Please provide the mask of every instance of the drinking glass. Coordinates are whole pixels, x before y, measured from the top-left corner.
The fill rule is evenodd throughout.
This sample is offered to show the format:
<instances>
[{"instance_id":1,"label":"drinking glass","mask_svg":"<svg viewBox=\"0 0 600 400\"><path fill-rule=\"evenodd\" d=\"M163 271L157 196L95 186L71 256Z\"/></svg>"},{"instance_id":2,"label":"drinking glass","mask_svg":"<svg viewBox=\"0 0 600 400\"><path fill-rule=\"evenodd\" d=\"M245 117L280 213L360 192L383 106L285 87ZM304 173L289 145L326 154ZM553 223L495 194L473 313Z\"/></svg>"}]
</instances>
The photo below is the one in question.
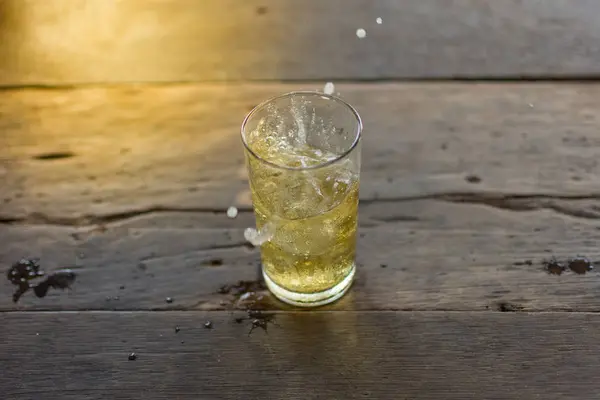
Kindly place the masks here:
<instances>
[{"instance_id":1,"label":"drinking glass","mask_svg":"<svg viewBox=\"0 0 600 400\"><path fill-rule=\"evenodd\" d=\"M270 291L281 300L290 304L309 307L330 303L341 297L351 285L355 274L355 258L358 209L362 122L356 110L347 103L336 97L317 92L292 92L268 100L254 108L244 120L241 131L257 228L255 239L260 246L264 278Z\"/></svg>"}]
</instances>

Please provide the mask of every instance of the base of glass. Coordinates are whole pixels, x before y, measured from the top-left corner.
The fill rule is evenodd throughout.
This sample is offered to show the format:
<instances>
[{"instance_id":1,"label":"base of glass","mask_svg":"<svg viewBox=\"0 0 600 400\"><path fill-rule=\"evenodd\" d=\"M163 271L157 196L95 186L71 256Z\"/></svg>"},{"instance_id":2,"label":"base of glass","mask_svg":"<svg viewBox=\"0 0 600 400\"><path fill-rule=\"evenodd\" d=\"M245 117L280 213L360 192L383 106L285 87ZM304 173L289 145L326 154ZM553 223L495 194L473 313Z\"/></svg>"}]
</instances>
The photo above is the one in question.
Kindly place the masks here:
<instances>
[{"instance_id":1,"label":"base of glass","mask_svg":"<svg viewBox=\"0 0 600 400\"><path fill-rule=\"evenodd\" d=\"M335 286L322 292L312 293L301 293L289 291L275 283L266 273L263 268L263 276L269 290L279 299L284 302L295 306L306 307L315 307L324 305L336 301L345 294L352 284L356 268L354 263L351 270L343 280Z\"/></svg>"}]
</instances>

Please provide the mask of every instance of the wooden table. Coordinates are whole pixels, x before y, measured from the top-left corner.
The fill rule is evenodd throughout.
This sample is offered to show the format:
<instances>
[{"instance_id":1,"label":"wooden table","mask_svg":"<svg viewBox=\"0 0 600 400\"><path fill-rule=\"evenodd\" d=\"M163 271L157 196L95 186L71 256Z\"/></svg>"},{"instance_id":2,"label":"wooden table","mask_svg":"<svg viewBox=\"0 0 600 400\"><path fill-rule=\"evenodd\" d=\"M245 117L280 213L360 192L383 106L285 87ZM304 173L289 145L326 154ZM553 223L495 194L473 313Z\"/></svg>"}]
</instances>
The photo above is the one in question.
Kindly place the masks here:
<instances>
[{"instance_id":1,"label":"wooden table","mask_svg":"<svg viewBox=\"0 0 600 400\"><path fill-rule=\"evenodd\" d=\"M521 76L568 79L598 74L598 4L588 1L448 1L371 1L348 1L349 18L335 17L341 1L253 1L220 3L213 0L202 5L224 19L230 10L242 35L238 51L214 62L160 42L172 59L186 61L159 71L139 64L144 85L114 85L132 80L132 70L110 71L109 65L48 76L36 65L20 69L1 58L0 125L0 271L4 277L11 265L22 257L38 257L46 273L70 265L78 276L70 291L51 290L43 299L28 292L16 304L12 302L13 285L0 278L0 392L5 399L499 399L596 399L600 390L597 372L600 365L600 279L597 272L550 274L545 263L555 257L563 263L579 254L599 261L600 85L587 81L488 81ZM243 230L254 223L239 134L241 119L258 102L285 91L321 88L326 80L334 81L341 96L359 110L365 123L356 283L342 301L310 312L286 307L270 296L259 281L259 253L245 245ZM280 46L283 16L311 16L322 38L329 31L340 40L340 59L321 60L330 42L315 46L309 26L297 26L289 49ZM258 54L248 36L256 26L271 31L265 57L255 56L245 69L242 54ZM253 331L244 311L249 305L271 315L275 324ZM189 9L199 4L176 0L168 10L189 23ZM222 61L239 74L240 82L216 80ZM353 31L369 20L368 37L359 42ZM202 43L193 32L164 39ZM183 64L199 67L205 76L184 75ZM10 0L0 3L18 15L22 2ZM241 211L236 219L227 218L224 211L233 204ZM460 76L483 81L436 81ZM204 28L227 37L217 23ZM80 62L94 62L89 53L80 52ZM194 82L164 84L178 76ZM219 50L197 45L215 58ZM37 54L24 45L24 60ZM381 34L372 21L384 17ZM304 58L293 53L303 49L309 52ZM421 31L426 42L414 38ZM90 86L77 83L103 81Z\"/></svg>"}]
</instances>

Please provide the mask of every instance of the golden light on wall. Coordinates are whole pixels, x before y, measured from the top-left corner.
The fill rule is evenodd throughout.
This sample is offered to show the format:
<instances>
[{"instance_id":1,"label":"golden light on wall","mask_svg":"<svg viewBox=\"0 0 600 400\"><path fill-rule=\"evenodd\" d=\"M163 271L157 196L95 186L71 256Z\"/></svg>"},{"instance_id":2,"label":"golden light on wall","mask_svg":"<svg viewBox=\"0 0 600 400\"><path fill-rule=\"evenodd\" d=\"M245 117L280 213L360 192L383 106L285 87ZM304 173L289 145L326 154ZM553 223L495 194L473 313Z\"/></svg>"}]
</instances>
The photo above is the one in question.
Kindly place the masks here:
<instances>
[{"instance_id":1,"label":"golden light on wall","mask_svg":"<svg viewBox=\"0 0 600 400\"><path fill-rule=\"evenodd\" d=\"M258 18L253 9L236 7L237 0L212 1L196 0L1 0L0 5L0 85L59 84L141 82L174 82L237 79L248 53L260 43L259 37L264 30L254 21Z\"/></svg>"}]
</instances>

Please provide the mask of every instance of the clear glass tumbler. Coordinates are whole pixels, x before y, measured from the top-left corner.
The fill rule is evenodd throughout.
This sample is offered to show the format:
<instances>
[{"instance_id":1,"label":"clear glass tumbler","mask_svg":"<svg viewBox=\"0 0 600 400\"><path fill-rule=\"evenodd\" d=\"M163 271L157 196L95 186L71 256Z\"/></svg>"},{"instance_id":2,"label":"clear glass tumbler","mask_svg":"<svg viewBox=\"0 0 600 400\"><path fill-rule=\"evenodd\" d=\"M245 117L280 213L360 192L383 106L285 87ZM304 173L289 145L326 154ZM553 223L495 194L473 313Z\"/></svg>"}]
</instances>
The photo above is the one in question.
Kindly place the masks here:
<instances>
[{"instance_id":1,"label":"clear glass tumbler","mask_svg":"<svg viewBox=\"0 0 600 400\"><path fill-rule=\"evenodd\" d=\"M315 92L292 92L268 100L252 110L242 123L242 133L257 228L261 244L261 254L264 278L270 291L282 301L299 306L316 306L330 303L341 297L352 284L355 272L356 233L357 229L362 122L355 109L337 97Z\"/></svg>"}]
</instances>

